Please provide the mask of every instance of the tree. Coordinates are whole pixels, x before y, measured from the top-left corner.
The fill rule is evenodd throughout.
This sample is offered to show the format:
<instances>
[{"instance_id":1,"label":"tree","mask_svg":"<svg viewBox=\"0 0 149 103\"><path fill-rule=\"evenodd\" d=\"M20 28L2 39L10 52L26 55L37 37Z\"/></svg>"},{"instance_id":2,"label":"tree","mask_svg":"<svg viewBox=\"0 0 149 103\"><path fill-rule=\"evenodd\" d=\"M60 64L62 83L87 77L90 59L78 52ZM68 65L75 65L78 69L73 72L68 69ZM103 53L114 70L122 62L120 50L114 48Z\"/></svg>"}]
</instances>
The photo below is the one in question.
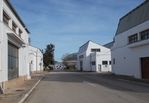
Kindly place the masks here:
<instances>
[{"instance_id":1,"label":"tree","mask_svg":"<svg viewBox=\"0 0 149 103\"><path fill-rule=\"evenodd\" d=\"M46 68L50 65L54 65L54 56L55 46L52 44L48 44L44 52L43 53L43 59L44 67Z\"/></svg>"}]
</instances>

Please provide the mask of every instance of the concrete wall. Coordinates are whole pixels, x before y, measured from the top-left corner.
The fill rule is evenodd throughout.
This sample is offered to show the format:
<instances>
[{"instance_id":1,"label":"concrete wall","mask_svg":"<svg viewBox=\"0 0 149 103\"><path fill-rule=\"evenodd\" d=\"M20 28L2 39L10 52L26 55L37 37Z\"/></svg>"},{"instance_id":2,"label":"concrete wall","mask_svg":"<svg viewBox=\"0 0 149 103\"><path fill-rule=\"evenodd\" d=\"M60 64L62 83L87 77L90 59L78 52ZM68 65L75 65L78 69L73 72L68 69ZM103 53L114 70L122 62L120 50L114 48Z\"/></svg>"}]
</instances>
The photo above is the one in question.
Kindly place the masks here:
<instances>
[{"instance_id":1,"label":"concrete wall","mask_svg":"<svg viewBox=\"0 0 149 103\"><path fill-rule=\"evenodd\" d=\"M3 26L2 21L2 12L3 4L3 0L0 0L0 56L1 58L2 56L2 38L3 29L2 26L3 28L2 24ZM0 81L1 82L5 79L3 75L4 74L2 70L2 66L1 65L2 65L2 61L0 57Z\"/></svg>"},{"instance_id":2,"label":"concrete wall","mask_svg":"<svg viewBox=\"0 0 149 103\"><path fill-rule=\"evenodd\" d=\"M132 28L127 31L120 34L115 37L115 42L112 48L112 59L115 59L115 64L113 64L112 68L112 72L117 74L133 76L137 78L141 78L141 67L140 58L143 57L149 57L149 39L147 40L140 41L132 44L128 44L128 36L138 33L139 36L139 32L143 31L147 29L149 29L149 20L145 22Z\"/></svg>"},{"instance_id":3,"label":"concrete wall","mask_svg":"<svg viewBox=\"0 0 149 103\"><path fill-rule=\"evenodd\" d=\"M44 70L43 69L43 55L39 49L31 46L29 46L29 55L28 62L30 66L30 71L35 72Z\"/></svg>"},{"instance_id":4,"label":"concrete wall","mask_svg":"<svg viewBox=\"0 0 149 103\"><path fill-rule=\"evenodd\" d=\"M97 61L96 67L98 72L111 72L112 71L111 67L112 68L110 63L109 62L111 61L111 51L104 53L97 53L96 56L96 63ZM107 61L108 63L107 65L103 65L102 62L103 61ZM101 66L101 67L100 68L100 66Z\"/></svg>"},{"instance_id":5,"label":"concrete wall","mask_svg":"<svg viewBox=\"0 0 149 103\"><path fill-rule=\"evenodd\" d=\"M28 38L29 36L25 29L21 24L19 21L12 12L10 8L5 4L5 2L2 3L3 0L0 0L0 65L1 63L0 68L0 82L3 82L8 80L8 41L12 43L18 47L19 49L19 76L21 77L25 77L30 78L29 70L28 57L28 43L29 45ZM20 28L21 29L23 33L22 32L20 40L25 43L23 47L21 42L19 42L13 38L12 39L9 35L8 37L8 33L13 33L14 38L15 37L18 37L18 32L16 33L15 34L12 30L12 24L11 26L12 20L17 24L18 28ZM5 24L4 24L2 20L3 10L5 10L5 11L10 17L11 18L9 27Z\"/></svg>"}]
</instances>

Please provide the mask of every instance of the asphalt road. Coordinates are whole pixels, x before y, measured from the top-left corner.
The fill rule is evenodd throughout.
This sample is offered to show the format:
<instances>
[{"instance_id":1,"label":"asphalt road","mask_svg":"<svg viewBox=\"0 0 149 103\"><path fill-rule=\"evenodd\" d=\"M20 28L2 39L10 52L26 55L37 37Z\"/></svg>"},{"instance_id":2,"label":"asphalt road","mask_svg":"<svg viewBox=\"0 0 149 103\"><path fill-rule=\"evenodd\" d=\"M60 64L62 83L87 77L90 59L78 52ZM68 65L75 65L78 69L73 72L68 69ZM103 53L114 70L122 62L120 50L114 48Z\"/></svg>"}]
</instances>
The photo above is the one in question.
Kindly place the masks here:
<instances>
[{"instance_id":1,"label":"asphalt road","mask_svg":"<svg viewBox=\"0 0 149 103\"><path fill-rule=\"evenodd\" d=\"M110 76L106 76L101 74L91 73L79 73L59 72L50 72L52 73L47 74L30 96L27 100L26 103L149 103L149 85L145 84L128 81L116 78L114 78Z\"/></svg>"}]
</instances>

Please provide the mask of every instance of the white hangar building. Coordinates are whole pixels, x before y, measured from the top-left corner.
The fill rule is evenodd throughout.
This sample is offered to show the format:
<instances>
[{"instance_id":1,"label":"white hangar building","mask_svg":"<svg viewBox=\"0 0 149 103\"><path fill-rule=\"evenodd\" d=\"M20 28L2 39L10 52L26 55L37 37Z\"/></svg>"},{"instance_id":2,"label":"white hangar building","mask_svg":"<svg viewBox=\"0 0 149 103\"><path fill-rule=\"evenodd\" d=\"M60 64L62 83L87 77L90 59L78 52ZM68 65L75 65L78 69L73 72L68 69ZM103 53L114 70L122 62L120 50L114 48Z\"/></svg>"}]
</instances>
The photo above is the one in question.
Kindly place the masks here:
<instances>
[{"instance_id":1,"label":"white hangar building","mask_svg":"<svg viewBox=\"0 0 149 103\"><path fill-rule=\"evenodd\" d=\"M149 0L146 0L146 1L131 11L123 17L120 19L118 27L116 34L114 38L114 43L112 49L112 72L116 74L132 76L136 78L138 78L149 79Z\"/></svg>"},{"instance_id":2,"label":"white hangar building","mask_svg":"<svg viewBox=\"0 0 149 103\"><path fill-rule=\"evenodd\" d=\"M78 53L77 58L77 66L78 70L83 71L88 71L103 72L111 72L111 53L110 49L103 46L95 43L91 41L88 41L88 42L81 46Z\"/></svg>"},{"instance_id":3,"label":"white hangar building","mask_svg":"<svg viewBox=\"0 0 149 103\"><path fill-rule=\"evenodd\" d=\"M28 54L29 36L29 32L25 25L15 10L10 3L9 0L0 0L0 86L3 87L4 85L9 84L9 81L11 81L17 78L28 79L30 79L28 60Z\"/></svg>"},{"instance_id":4,"label":"white hangar building","mask_svg":"<svg viewBox=\"0 0 149 103\"><path fill-rule=\"evenodd\" d=\"M37 72L43 71L43 55L40 49L37 48L32 46L29 46L29 59L28 57L29 61L28 59L30 72L34 73Z\"/></svg>"}]
</instances>

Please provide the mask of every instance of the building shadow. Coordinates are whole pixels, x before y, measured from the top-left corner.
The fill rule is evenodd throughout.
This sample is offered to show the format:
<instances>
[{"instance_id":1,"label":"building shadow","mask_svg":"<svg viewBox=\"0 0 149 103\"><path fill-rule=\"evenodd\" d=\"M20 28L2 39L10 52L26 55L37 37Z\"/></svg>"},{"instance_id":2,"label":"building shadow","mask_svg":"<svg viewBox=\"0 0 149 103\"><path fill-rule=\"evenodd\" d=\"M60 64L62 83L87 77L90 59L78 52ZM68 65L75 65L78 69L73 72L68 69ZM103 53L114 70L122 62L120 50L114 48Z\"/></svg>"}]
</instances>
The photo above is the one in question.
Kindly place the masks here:
<instances>
[{"instance_id":1,"label":"building shadow","mask_svg":"<svg viewBox=\"0 0 149 103\"><path fill-rule=\"evenodd\" d=\"M107 75L107 73L103 74L95 73L91 72L93 73L86 72L88 73L84 72L86 73L82 72L78 72L80 73L54 73L48 74L41 80L43 81L54 82L71 83L82 83L87 82L92 83L97 85L97 87L100 86L113 90L129 92L145 93L149 93L149 84L137 82L129 80L121 79L108 73Z\"/></svg>"}]
</instances>

